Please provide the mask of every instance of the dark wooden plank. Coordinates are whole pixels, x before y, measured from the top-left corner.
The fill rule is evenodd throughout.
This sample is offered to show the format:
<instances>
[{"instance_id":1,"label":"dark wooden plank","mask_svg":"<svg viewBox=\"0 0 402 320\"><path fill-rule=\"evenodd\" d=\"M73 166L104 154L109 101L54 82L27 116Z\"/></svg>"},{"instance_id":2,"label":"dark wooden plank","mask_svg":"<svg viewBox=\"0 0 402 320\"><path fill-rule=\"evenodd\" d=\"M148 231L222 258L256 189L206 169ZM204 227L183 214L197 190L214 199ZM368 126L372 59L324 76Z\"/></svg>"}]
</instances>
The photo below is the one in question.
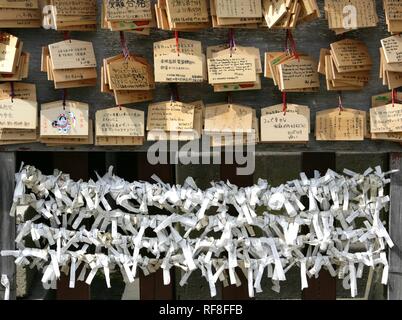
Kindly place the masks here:
<instances>
[{"instance_id":1,"label":"dark wooden plank","mask_svg":"<svg viewBox=\"0 0 402 320\"><path fill-rule=\"evenodd\" d=\"M389 265L390 267L389 272L388 295L388 300L402 300L402 234L401 230L402 220L402 204L401 200L402 188L402 153L392 153L390 156L390 169L398 169L400 171L392 176L390 191L391 199L391 203L389 221L389 229L390 235L395 245L392 249L389 250Z\"/></svg>"},{"instance_id":2,"label":"dark wooden plank","mask_svg":"<svg viewBox=\"0 0 402 320\"><path fill-rule=\"evenodd\" d=\"M15 249L15 218L9 215L13 200L13 194L15 183L14 175L16 170L16 157L15 153L7 152L0 152L0 181L1 185L0 190L0 250L11 250ZM16 266L14 262L14 257L0 257L0 275L4 274L8 277L10 284L10 300L16 299ZM0 300L4 299L4 287L0 285Z\"/></svg>"},{"instance_id":3,"label":"dark wooden plank","mask_svg":"<svg viewBox=\"0 0 402 320\"><path fill-rule=\"evenodd\" d=\"M303 290L302 295L302 299L307 300L336 300L336 279L331 276L328 271L322 269L319 274L318 278L313 277L308 279L308 283L309 287ZM314 170L318 170L322 175L329 169L335 170L336 166L336 153L309 153L302 153L302 169L308 177L314 177Z\"/></svg>"},{"instance_id":4,"label":"dark wooden plank","mask_svg":"<svg viewBox=\"0 0 402 320\"><path fill-rule=\"evenodd\" d=\"M220 167L220 178L224 181L228 180L239 187L245 187L253 185L253 175L237 175L237 170L238 166L236 163L230 164L222 163ZM225 287L222 287L222 300L245 300L250 299L248 293L247 280L240 268L236 268L236 273L239 277L241 281L241 285L237 287L236 285L229 285ZM231 207L228 213L237 215L235 208ZM223 153L221 159L223 160L225 159L224 155Z\"/></svg>"},{"instance_id":5,"label":"dark wooden plank","mask_svg":"<svg viewBox=\"0 0 402 320\"><path fill-rule=\"evenodd\" d=\"M174 286L175 282L175 275L174 268L171 268L170 275L171 279L170 284L165 286L163 283L163 272L160 268L158 271L145 277L141 271L140 275L140 300L174 300L175 296L175 290ZM167 183L175 183L174 165L164 164L152 165L148 162L146 153L139 153L136 158L137 162L136 164L137 172L137 179L145 181L151 181L151 176L154 174ZM150 215L155 211L150 210Z\"/></svg>"},{"instance_id":6,"label":"dark wooden plank","mask_svg":"<svg viewBox=\"0 0 402 320\"><path fill-rule=\"evenodd\" d=\"M71 152L69 153L53 153L53 167L69 174L72 179L77 180L81 179L86 180L88 179L88 153L75 153ZM76 281L75 288L69 288L69 277L62 273L57 285L57 291L56 296L58 300L90 300L90 286L84 282Z\"/></svg>"}]
</instances>

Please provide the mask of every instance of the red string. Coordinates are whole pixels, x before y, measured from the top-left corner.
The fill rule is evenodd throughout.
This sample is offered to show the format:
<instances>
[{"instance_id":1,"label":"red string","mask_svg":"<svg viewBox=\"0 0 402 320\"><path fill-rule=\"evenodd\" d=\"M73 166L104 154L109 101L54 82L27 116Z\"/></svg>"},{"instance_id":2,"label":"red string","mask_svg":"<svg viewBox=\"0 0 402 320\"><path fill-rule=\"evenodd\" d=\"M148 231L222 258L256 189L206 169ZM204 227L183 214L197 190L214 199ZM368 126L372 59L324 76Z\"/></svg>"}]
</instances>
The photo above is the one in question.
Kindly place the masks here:
<instances>
[{"instance_id":1,"label":"red string","mask_svg":"<svg viewBox=\"0 0 402 320\"><path fill-rule=\"evenodd\" d=\"M231 105L232 103L232 94L233 93L229 92L227 94L227 99L228 105Z\"/></svg>"},{"instance_id":2,"label":"red string","mask_svg":"<svg viewBox=\"0 0 402 320\"><path fill-rule=\"evenodd\" d=\"M126 39L123 31L120 31L120 42L123 54L126 59L128 58L130 54L128 48Z\"/></svg>"},{"instance_id":3,"label":"red string","mask_svg":"<svg viewBox=\"0 0 402 320\"><path fill-rule=\"evenodd\" d=\"M178 55L180 55L179 42L179 32L177 31L175 31L176 48L176 51Z\"/></svg>"},{"instance_id":4,"label":"red string","mask_svg":"<svg viewBox=\"0 0 402 320\"><path fill-rule=\"evenodd\" d=\"M14 83L14 82L11 81L10 84L10 93L11 101L12 103L15 96Z\"/></svg>"},{"instance_id":5,"label":"red string","mask_svg":"<svg viewBox=\"0 0 402 320\"><path fill-rule=\"evenodd\" d=\"M283 107L283 111L284 115L286 115L287 109L287 102L286 100L287 96L286 92L282 92Z\"/></svg>"},{"instance_id":6,"label":"red string","mask_svg":"<svg viewBox=\"0 0 402 320\"><path fill-rule=\"evenodd\" d=\"M63 110L65 110L66 105L67 93L67 89L63 89L62 94L62 100Z\"/></svg>"},{"instance_id":7,"label":"red string","mask_svg":"<svg viewBox=\"0 0 402 320\"><path fill-rule=\"evenodd\" d=\"M229 30L228 36L229 34L229 43L230 53L232 57L232 55L233 50L236 46L235 41L234 30L235 29L231 28Z\"/></svg>"},{"instance_id":8,"label":"red string","mask_svg":"<svg viewBox=\"0 0 402 320\"><path fill-rule=\"evenodd\" d=\"M169 83L169 85L171 93L171 101L174 102L179 101L179 98L178 87L177 83Z\"/></svg>"},{"instance_id":9,"label":"red string","mask_svg":"<svg viewBox=\"0 0 402 320\"><path fill-rule=\"evenodd\" d=\"M69 40L70 39L70 35L69 31L65 31L64 30L63 35L64 40Z\"/></svg>"}]
</instances>

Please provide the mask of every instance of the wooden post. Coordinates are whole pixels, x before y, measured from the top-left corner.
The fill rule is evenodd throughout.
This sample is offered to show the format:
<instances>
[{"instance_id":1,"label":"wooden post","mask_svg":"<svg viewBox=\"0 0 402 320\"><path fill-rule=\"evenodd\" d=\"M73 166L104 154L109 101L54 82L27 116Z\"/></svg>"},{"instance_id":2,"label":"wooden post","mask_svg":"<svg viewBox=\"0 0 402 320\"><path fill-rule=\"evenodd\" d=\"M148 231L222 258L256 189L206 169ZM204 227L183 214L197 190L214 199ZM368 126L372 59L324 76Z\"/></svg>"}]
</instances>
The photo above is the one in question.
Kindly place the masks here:
<instances>
[{"instance_id":1,"label":"wooden post","mask_svg":"<svg viewBox=\"0 0 402 320\"><path fill-rule=\"evenodd\" d=\"M0 250L11 250L15 249L15 218L9 215L13 200L13 194L15 182L16 160L15 153L11 152L0 152L0 181L1 185L0 192ZM10 283L10 300L16 300L16 266L14 262L14 257L0 257L0 276L3 274L7 275ZM0 285L0 300L4 299L4 294L5 288Z\"/></svg>"},{"instance_id":2,"label":"wooden post","mask_svg":"<svg viewBox=\"0 0 402 320\"><path fill-rule=\"evenodd\" d=\"M308 288L304 289L302 293L302 300L336 300L336 279L331 276L328 271L322 269L317 279L313 277L308 279ZM314 170L318 170L323 175L329 169L335 170L336 164L336 153L302 153L302 169L308 177L314 177Z\"/></svg>"},{"instance_id":3,"label":"wooden post","mask_svg":"<svg viewBox=\"0 0 402 320\"><path fill-rule=\"evenodd\" d=\"M88 153L82 152L57 152L53 154L53 167L62 171L70 174L71 178L75 180L83 179L84 181L88 179ZM81 281L76 281L75 288L69 288L69 277L62 273L57 285L57 295L56 293L57 300L90 300L90 286ZM80 269L77 272L79 275Z\"/></svg>"},{"instance_id":4,"label":"wooden post","mask_svg":"<svg viewBox=\"0 0 402 320\"><path fill-rule=\"evenodd\" d=\"M391 180L390 194L391 198L391 202L389 220L389 230L390 236L395 244L393 248L389 250L389 271L388 294L388 300L402 300L402 234L401 230L402 222L402 204L401 200L402 188L402 153L390 153L390 169L396 169L401 170L397 173L392 175Z\"/></svg>"},{"instance_id":5,"label":"wooden post","mask_svg":"<svg viewBox=\"0 0 402 320\"><path fill-rule=\"evenodd\" d=\"M238 288L236 285L229 285L226 287L222 287L222 300L246 300L250 299L248 292L247 280L240 268L236 268L236 273L239 277L242 283ZM247 187L253 185L253 175L237 175L236 170L238 166L235 162L235 164L221 164L220 171L220 178L224 181L228 180L239 187ZM235 214L236 212L235 208L230 208L229 213ZM225 159L224 155L223 153L221 159L223 160Z\"/></svg>"},{"instance_id":6,"label":"wooden post","mask_svg":"<svg viewBox=\"0 0 402 320\"><path fill-rule=\"evenodd\" d=\"M175 273L172 267L170 274L171 280L169 285L163 285L163 272L160 268L157 272L144 276L142 272L140 274L140 300L175 300L175 294L174 288L175 278ZM151 176L155 174L166 183L175 183L174 165L168 164L151 165L147 159L147 153L137 153L137 179L145 181L151 181Z\"/></svg>"}]
</instances>

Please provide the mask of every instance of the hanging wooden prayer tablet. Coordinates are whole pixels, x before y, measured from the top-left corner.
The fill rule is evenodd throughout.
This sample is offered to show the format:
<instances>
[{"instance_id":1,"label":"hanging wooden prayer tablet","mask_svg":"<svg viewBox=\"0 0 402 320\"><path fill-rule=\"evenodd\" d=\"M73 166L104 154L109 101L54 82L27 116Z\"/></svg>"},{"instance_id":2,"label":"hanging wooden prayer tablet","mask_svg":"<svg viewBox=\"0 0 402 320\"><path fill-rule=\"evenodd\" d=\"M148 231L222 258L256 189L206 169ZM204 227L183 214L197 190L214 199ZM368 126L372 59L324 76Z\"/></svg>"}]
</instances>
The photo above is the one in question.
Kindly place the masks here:
<instances>
[{"instance_id":1,"label":"hanging wooden prayer tablet","mask_svg":"<svg viewBox=\"0 0 402 320\"><path fill-rule=\"evenodd\" d=\"M211 26L209 14L209 2L204 0L195 0L191 1L181 0L158 0L155 9L156 17L158 28L165 30L184 31L197 31Z\"/></svg>"},{"instance_id":2,"label":"hanging wooden prayer tablet","mask_svg":"<svg viewBox=\"0 0 402 320\"><path fill-rule=\"evenodd\" d=\"M398 0L383 0L383 6L385 13L385 17L388 28L388 32L390 32L394 34L397 34L402 32L402 2Z\"/></svg>"},{"instance_id":3,"label":"hanging wooden prayer tablet","mask_svg":"<svg viewBox=\"0 0 402 320\"><path fill-rule=\"evenodd\" d=\"M402 132L395 132L379 133L375 133L370 131L370 135L371 139L376 140L382 140L389 141L402 142ZM391 92L386 92L388 93L377 94L379 95L372 96L372 101L371 106L372 108L381 107L387 104L392 103L392 97L393 93ZM394 99L396 99L396 102L402 101L402 92L394 92ZM369 127L370 125L370 118L369 120Z\"/></svg>"},{"instance_id":4,"label":"hanging wooden prayer tablet","mask_svg":"<svg viewBox=\"0 0 402 320\"><path fill-rule=\"evenodd\" d=\"M292 55L285 52L265 52L265 69L264 73L265 77L273 79L275 85L283 92L314 92L318 91L320 86L319 77L317 70L317 62L311 57L302 54Z\"/></svg>"},{"instance_id":5,"label":"hanging wooden prayer tablet","mask_svg":"<svg viewBox=\"0 0 402 320\"><path fill-rule=\"evenodd\" d=\"M207 105L205 109L204 134L210 136L211 140L211 146L220 146L227 145L242 144L246 141L250 143L257 141L256 122L253 126L253 119L255 115L252 108L236 104L220 103Z\"/></svg>"},{"instance_id":6,"label":"hanging wooden prayer tablet","mask_svg":"<svg viewBox=\"0 0 402 320\"><path fill-rule=\"evenodd\" d=\"M136 138L140 141L144 141L145 132L144 115L143 111L122 107L115 107L96 111L95 131L98 144L102 142L102 140L97 138L114 138L118 139L127 137L130 138ZM128 145L132 145L132 140L128 139L126 140Z\"/></svg>"},{"instance_id":7,"label":"hanging wooden prayer tablet","mask_svg":"<svg viewBox=\"0 0 402 320\"><path fill-rule=\"evenodd\" d=\"M27 53L22 51L23 43L20 39L8 33L4 32L0 32L0 81L19 81L28 77L30 55Z\"/></svg>"},{"instance_id":8,"label":"hanging wooden prayer tablet","mask_svg":"<svg viewBox=\"0 0 402 320\"><path fill-rule=\"evenodd\" d=\"M370 120L371 125L370 128L372 133L389 133L402 132L402 104L397 103L391 104L388 104L370 109Z\"/></svg>"},{"instance_id":9,"label":"hanging wooden prayer tablet","mask_svg":"<svg viewBox=\"0 0 402 320\"><path fill-rule=\"evenodd\" d=\"M300 23L312 21L321 17L320 11L318 6L316 0L263 0L262 3L262 10L264 19L261 25L263 27L267 27L271 29L294 29Z\"/></svg>"},{"instance_id":10,"label":"hanging wooden prayer tablet","mask_svg":"<svg viewBox=\"0 0 402 320\"><path fill-rule=\"evenodd\" d=\"M381 40L382 45L380 49L380 78L383 82L383 85L387 85L389 90L398 88L402 86L402 38L400 35L396 35Z\"/></svg>"},{"instance_id":11,"label":"hanging wooden prayer tablet","mask_svg":"<svg viewBox=\"0 0 402 320\"><path fill-rule=\"evenodd\" d=\"M153 91L155 87L154 77L151 66L144 58L131 54L126 58L121 54L116 56L104 59L101 76L101 92L108 93L114 95L117 106L118 105L148 101L153 99Z\"/></svg>"}]
</instances>

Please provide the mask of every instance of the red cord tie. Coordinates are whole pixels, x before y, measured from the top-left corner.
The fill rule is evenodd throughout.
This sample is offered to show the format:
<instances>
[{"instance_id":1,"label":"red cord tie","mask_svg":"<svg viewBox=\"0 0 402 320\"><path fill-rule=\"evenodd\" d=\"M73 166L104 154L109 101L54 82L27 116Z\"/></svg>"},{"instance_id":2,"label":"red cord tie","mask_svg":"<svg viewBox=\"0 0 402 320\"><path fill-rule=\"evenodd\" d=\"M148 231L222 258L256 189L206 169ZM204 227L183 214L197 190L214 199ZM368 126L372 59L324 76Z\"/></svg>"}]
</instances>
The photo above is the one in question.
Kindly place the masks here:
<instances>
[{"instance_id":1,"label":"red cord tie","mask_svg":"<svg viewBox=\"0 0 402 320\"><path fill-rule=\"evenodd\" d=\"M125 59L128 59L130 55L128 48L126 39L123 31L120 31L120 42L123 54Z\"/></svg>"},{"instance_id":2,"label":"red cord tie","mask_svg":"<svg viewBox=\"0 0 402 320\"><path fill-rule=\"evenodd\" d=\"M171 93L171 102L175 102L180 100L179 99L178 87L177 83L169 83L169 85Z\"/></svg>"},{"instance_id":3,"label":"red cord tie","mask_svg":"<svg viewBox=\"0 0 402 320\"><path fill-rule=\"evenodd\" d=\"M15 97L14 82L11 81L10 84L10 95L11 101L13 104L14 97Z\"/></svg>"},{"instance_id":4,"label":"red cord tie","mask_svg":"<svg viewBox=\"0 0 402 320\"><path fill-rule=\"evenodd\" d=\"M343 93L339 92L338 97L338 102L339 112L340 114L343 110L344 111L343 103L342 98L342 94Z\"/></svg>"},{"instance_id":5,"label":"red cord tie","mask_svg":"<svg viewBox=\"0 0 402 320\"><path fill-rule=\"evenodd\" d=\"M285 51L290 53L293 56L300 61L300 57L297 51L296 47L296 43L290 30L286 30L285 50ZM289 48L289 44L290 42L290 46Z\"/></svg>"}]
</instances>

